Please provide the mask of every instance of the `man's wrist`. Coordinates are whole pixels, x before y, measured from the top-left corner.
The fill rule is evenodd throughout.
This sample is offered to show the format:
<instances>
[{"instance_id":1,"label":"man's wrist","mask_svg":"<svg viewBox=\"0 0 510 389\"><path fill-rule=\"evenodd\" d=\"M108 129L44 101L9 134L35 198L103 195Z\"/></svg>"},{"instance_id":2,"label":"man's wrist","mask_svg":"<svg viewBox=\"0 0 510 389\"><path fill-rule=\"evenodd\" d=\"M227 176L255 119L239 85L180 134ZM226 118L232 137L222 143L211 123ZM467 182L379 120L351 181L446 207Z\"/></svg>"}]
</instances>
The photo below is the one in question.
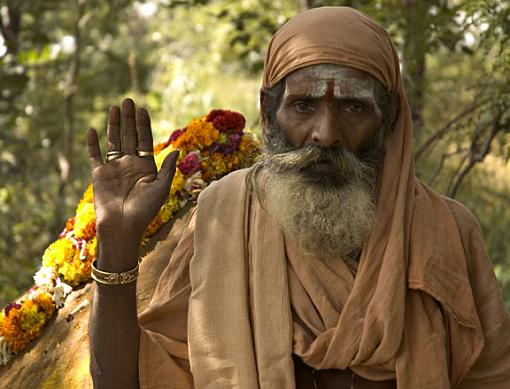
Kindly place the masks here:
<instances>
[{"instance_id":1,"label":"man's wrist","mask_svg":"<svg viewBox=\"0 0 510 389\"><path fill-rule=\"evenodd\" d=\"M140 248L140 242L136 241L122 242L122 244L112 244L98 243L98 252L96 265L99 270L110 272L122 272L129 271L138 264Z\"/></svg>"}]
</instances>

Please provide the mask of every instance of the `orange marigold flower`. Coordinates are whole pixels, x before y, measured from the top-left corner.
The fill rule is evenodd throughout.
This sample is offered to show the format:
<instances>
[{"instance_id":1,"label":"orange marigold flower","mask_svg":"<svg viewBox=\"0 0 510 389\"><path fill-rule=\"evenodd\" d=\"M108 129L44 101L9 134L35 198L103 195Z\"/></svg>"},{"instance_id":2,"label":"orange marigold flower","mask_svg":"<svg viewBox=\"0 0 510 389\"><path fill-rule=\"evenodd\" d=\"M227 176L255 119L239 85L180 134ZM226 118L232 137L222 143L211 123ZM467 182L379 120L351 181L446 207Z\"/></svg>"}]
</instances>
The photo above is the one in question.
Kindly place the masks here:
<instances>
[{"instance_id":1,"label":"orange marigold flower","mask_svg":"<svg viewBox=\"0 0 510 389\"><path fill-rule=\"evenodd\" d=\"M188 125L185 130L172 144L175 148L191 150L196 149L201 149L209 146L219 138L220 132L214 127L212 123L199 119L193 119Z\"/></svg>"},{"instance_id":2,"label":"orange marigold flower","mask_svg":"<svg viewBox=\"0 0 510 389\"><path fill-rule=\"evenodd\" d=\"M74 218L69 218L66 222L65 228L67 231L71 231L74 227L75 222L75 218L73 217Z\"/></svg>"},{"instance_id":3,"label":"orange marigold flower","mask_svg":"<svg viewBox=\"0 0 510 389\"><path fill-rule=\"evenodd\" d=\"M50 295L47 292L41 293L36 292L35 296L19 303L16 307L9 310L7 314L4 314L0 323L0 336L3 336L13 351L18 352L25 348L28 343L40 334L48 321L52 316L55 311L55 306Z\"/></svg>"}]
</instances>

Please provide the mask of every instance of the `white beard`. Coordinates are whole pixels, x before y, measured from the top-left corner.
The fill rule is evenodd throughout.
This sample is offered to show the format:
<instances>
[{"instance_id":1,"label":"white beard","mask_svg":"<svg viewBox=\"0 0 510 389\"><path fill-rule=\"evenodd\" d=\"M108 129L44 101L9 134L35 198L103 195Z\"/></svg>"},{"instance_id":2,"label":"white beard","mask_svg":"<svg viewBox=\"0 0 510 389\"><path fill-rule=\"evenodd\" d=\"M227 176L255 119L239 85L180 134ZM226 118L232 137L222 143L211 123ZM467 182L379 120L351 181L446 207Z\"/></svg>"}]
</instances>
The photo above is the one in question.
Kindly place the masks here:
<instances>
[{"instance_id":1,"label":"white beard","mask_svg":"<svg viewBox=\"0 0 510 389\"><path fill-rule=\"evenodd\" d=\"M321 257L330 258L346 258L357 259L364 242L368 237L375 218L375 206L374 201L379 171L384 159L385 149L383 128L379 131L363 145L358 154L344 149L323 148L316 145L308 145L298 149L293 148L279 128L271 130L272 135L266 142L266 150L254 167L251 181L262 205L281 227L286 236L296 241L305 252ZM320 174L314 169L315 163L329 161L331 170L327 173Z\"/></svg>"},{"instance_id":2,"label":"white beard","mask_svg":"<svg viewBox=\"0 0 510 389\"><path fill-rule=\"evenodd\" d=\"M266 173L261 198L262 204L268 213L277 221L286 236L296 241L307 253L326 258L356 258L360 251L364 242L368 236L375 217L375 206L372 200L374 190L360 180L350 180L341 186L330 186L311 183L295 172L273 172L268 169Z\"/></svg>"}]
</instances>

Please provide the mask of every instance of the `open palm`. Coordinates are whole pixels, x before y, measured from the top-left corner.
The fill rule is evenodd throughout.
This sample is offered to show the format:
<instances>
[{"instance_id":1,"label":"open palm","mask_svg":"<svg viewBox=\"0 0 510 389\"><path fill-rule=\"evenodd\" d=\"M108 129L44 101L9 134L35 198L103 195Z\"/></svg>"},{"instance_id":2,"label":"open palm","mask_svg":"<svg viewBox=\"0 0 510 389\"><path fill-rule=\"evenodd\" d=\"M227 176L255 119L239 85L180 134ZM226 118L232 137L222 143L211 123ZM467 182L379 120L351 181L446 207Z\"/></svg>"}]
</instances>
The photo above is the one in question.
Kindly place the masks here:
<instances>
[{"instance_id":1,"label":"open palm","mask_svg":"<svg viewBox=\"0 0 510 389\"><path fill-rule=\"evenodd\" d=\"M146 227L156 215L168 194L175 170L175 166L178 153L174 152L166 158L159 173L157 170L152 153L153 147L149 113L141 107L135 112L134 102L130 99L125 99L122 104L122 110L115 106L111 107L108 114L107 139L108 160L104 163L101 155L97 133L93 128L89 129L87 135L88 152L92 170L92 177L96 215L96 226L99 238L104 241L133 240L140 240Z\"/></svg>"}]
</instances>

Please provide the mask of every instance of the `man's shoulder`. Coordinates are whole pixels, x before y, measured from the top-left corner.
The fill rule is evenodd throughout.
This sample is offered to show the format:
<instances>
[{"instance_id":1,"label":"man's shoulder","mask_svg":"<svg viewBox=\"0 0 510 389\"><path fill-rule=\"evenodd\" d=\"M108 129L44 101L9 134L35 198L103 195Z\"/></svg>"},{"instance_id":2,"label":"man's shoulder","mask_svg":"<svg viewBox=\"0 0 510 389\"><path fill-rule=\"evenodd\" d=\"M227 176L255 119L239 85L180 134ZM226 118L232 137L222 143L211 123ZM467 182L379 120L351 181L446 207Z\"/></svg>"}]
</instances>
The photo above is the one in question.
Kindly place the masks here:
<instances>
[{"instance_id":1,"label":"man's shoulder","mask_svg":"<svg viewBox=\"0 0 510 389\"><path fill-rule=\"evenodd\" d=\"M435 260L427 261L429 269L439 268L438 261L447 268L458 267L463 267L463 261L467 266L467 270L472 269L472 262L485 259L483 236L478 220L467 206L457 200L442 195L426 185L418 181L416 204L419 208L416 215L434 221L427 226L423 236L428 236L435 252L431 256ZM427 271L428 276L441 277L441 272ZM439 283L448 283L448 280L443 280Z\"/></svg>"},{"instance_id":2,"label":"man's shoulder","mask_svg":"<svg viewBox=\"0 0 510 389\"><path fill-rule=\"evenodd\" d=\"M213 246L218 239L222 241L233 239L237 242L241 242L243 237L238 235L244 231L248 205L250 198L247 182L247 176L249 173L249 169L241 169L231 173L217 181L212 182L208 187L201 192L197 202L196 212L195 235L195 249L197 249L196 242L200 242L200 247L203 247L202 243L206 242L208 246Z\"/></svg>"},{"instance_id":3,"label":"man's shoulder","mask_svg":"<svg viewBox=\"0 0 510 389\"><path fill-rule=\"evenodd\" d=\"M481 231L480 226L476 217L466 205L459 201L446 196L438 192L418 179L417 182L420 189L416 192L418 197L417 200L419 204L434 204L438 205L441 201L446 205L453 216L460 232L463 238L473 231ZM431 203L429 198L427 197L439 199L439 203L434 201ZM439 218L436 223L440 223L442 222Z\"/></svg>"},{"instance_id":4,"label":"man's shoulder","mask_svg":"<svg viewBox=\"0 0 510 389\"><path fill-rule=\"evenodd\" d=\"M237 194L241 190L246 189L246 180L248 175L250 171L250 168L244 168L232 172L228 174L220 179L216 181L211 182L208 187L203 190L199 197L199 203L207 198L212 196L214 197L218 196L223 198L223 197Z\"/></svg>"},{"instance_id":5,"label":"man's shoulder","mask_svg":"<svg viewBox=\"0 0 510 389\"><path fill-rule=\"evenodd\" d=\"M486 253L482 230L477 218L466 205L456 200L443 196L446 203L449 207L456 220L460 237L464 251L466 254L466 262L469 272L473 267L473 261L477 261L483 258L488 258Z\"/></svg>"},{"instance_id":6,"label":"man's shoulder","mask_svg":"<svg viewBox=\"0 0 510 389\"><path fill-rule=\"evenodd\" d=\"M478 231L481 229L478 221L476 217L468 207L459 201L448 197L443 195L442 197L450 209L456 220L460 231L465 233L469 233L475 230Z\"/></svg>"},{"instance_id":7,"label":"man's shoulder","mask_svg":"<svg viewBox=\"0 0 510 389\"><path fill-rule=\"evenodd\" d=\"M200 194L197 201L197 212L204 214L204 210L208 210L206 213L216 212L223 213L225 209L232 208L232 207L237 209L246 205L246 201L248 197L248 176L250 169L246 168L234 171L216 181L211 182Z\"/></svg>"}]
</instances>

